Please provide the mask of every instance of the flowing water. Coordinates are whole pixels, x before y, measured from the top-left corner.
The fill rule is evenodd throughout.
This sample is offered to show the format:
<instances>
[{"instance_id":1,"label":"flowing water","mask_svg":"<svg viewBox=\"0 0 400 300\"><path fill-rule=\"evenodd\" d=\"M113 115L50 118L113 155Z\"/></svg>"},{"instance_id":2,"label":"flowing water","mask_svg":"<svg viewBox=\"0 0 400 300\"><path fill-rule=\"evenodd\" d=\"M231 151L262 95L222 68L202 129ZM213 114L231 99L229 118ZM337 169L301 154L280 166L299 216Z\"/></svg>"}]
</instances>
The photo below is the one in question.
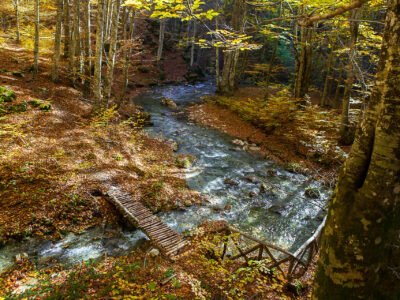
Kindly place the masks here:
<instances>
[{"instance_id":1,"label":"flowing water","mask_svg":"<svg viewBox=\"0 0 400 300\"><path fill-rule=\"evenodd\" d=\"M198 158L186 172L187 182L190 188L209 195L210 203L204 206L194 206L182 211L163 212L159 214L162 220L176 230L181 232L194 227L204 221L211 220L225 220L234 226L261 239L274 243L284 248L293 250L308 238L319 224L324 213L325 203L331 192L328 188L304 175L291 173L276 165L273 161L242 151L231 150L236 146L232 143L233 137L191 123L160 103L163 97L171 98L181 109L190 103L199 101L201 96L214 93L214 86L210 83L201 83L194 85L183 85L159 87L143 93L133 101L142 106L146 111L151 113L154 126L146 129L149 135L170 139L178 143L179 147L178 153L193 154ZM10 244L0 249L0 271L10 266L13 262L13 256L24 251L41 266L52 260L62 263L70 264L104 255L123 255L131 251L147 238L140 230L115 232L110 235L110 231L99 228L94 228L80 235L71 234L56 243L32 240ZM320 189L320 199L310 199L303 194L307 187ZM259 192L262 181L269 187L268 192ZM228 178L238 185L230 185L223 183ZM276 175L268 176L268 170L276 170ZM257 194L251 198L250 193Z\"/></svg>"}]
</instances>

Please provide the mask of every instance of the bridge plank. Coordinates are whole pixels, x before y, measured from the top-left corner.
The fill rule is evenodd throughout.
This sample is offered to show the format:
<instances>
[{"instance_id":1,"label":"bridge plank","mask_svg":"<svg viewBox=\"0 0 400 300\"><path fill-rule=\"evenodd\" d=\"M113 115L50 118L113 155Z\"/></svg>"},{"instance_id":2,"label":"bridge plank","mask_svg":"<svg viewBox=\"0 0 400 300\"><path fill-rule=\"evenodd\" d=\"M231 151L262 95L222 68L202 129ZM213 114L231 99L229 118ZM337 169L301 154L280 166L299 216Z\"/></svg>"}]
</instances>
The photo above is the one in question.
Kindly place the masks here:
<instances>
[{"instance_id":1,"label":"bridge plank","mask_svg":"<svg viewBox=\"0 0 400 300\"><path fill-rule=\"evenodd\" d=\"M168 256L170 256L189 243L181 236L181 234L174 232L170 227L165 224L146 207L121 189L115 187L111 187L108 192L111 201L129 222L133 224L143 231L154 243L158 245L163 252Z\"/></svg>"}]
</instances>

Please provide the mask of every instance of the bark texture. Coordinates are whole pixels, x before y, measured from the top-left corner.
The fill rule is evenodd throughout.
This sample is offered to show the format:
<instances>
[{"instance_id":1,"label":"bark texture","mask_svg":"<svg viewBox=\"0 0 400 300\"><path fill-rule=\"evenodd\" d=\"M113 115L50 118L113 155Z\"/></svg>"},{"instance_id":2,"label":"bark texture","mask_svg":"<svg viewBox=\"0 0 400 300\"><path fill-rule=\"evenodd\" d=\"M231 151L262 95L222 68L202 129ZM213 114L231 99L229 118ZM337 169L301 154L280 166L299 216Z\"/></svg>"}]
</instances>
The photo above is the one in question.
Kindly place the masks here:
<instances>
[{"instance_id":1,"label":"bark texture","mask_svg":"<svg viewBox=\"0 0 400 300\"><path fill-rule=\"evenodd\" d=\"M342 109L341 128L340 128L342 144L347 144L352 141L345 141L348 140L349 118L349 114L351 94L355 78L354 73L354 63L356 56L356 45L358 36L358 32L359 22L355 21L351 21L350 24L349 57L349 62L347 68L347 76L345 84L345 90L343 98ZM353 20L357 20L360 16L361 10L360 8L351 12L350 18Z\"/></svg>"},{"instance_id":2,"label":"bark texture","mask_svg":"<svg viewBox=\"0 0 400 300\"><path fill-rule=\"evenodd\" d=\"M100 110L102 101L101 82L102 82L101 78L102 60L103 42L104 20L104 6L105 0L99 0L97 6L96 35L96 41L95 66L93 82L93 93L95 102L93 108L95 112Z\"/></svg>"},{"instance_id":3,"label":"bark texture","mask_svg":"<svg viewBox=\"0 0 400 300\"><path fill-rule=\"evenodd\" d=\"M113 12L111 25L111 29L110 44L107 60L107 72L105 80L104 89L104 98L102 106L105 110L108 105L108 100L110 99L113 80L114 67L115 63L116 43L117 45L118 30L119 18L120 6L121 0L115 0L113 7Z\"/></svg>"},{"instance_id":4,"label":"bark texture","mask_svg":"<svg viewBox=\"0 0 400 300\"><path fill-rule=\"evenodd\" d=\"M61 33L62 29L63 9L63 0L57 0L57 19L55 36L54 49L53 59L52 74L51 73L53 82L58 82L59 78L59 64L61 49Z\"/></svg>"},{"instance_id":5,"label":"bark texture","mask_svg":"<svg viewBox=\"0 0 400 300\"><path fill-rule=\"evenodd\" d=\"M400 226L400 83L400 0L391 0L389 5L380 61L374 89L366 114L357 132L355 141L350 154L340 174L337 188L329 209L327 223L325 228L314 286L313 299L400 299L400 288L398 274L400 266L399 240Z\"/></svg>"},{"instance_id":6,"label":"bark texture","mask_svg":"<svg viewBox=\"0 0 400 300\"><path fill-rule=\"evenodd\" d=\"M218 92L228 94L232 93L237 87L238 79L242 75L238 73L240 50L238 49L231 49L226 51L224 55L224 62L220 84ZM240 32L244 32L244 23L246 12L246 5L245 1L241 0L235 0L234 2L231 22L231 26L235 31Z\"/></svg>"},{"instance_id":7,"label":"bark texture","mask_svg":"<svg viewBox=\"0 0 400 300\"><path fill-rule=\"evenodd\" d=\"M35 2L34 8L35 20L35 32L34 51L34 59L33 70L35 74L37 74L39 70L38 69L39 49L39 45L40 37L39 33L40 33L39 29L40 17L40 12L39 5L40 7L40 2L41 1L37 0Z\"/></svg>"}]
</instances>

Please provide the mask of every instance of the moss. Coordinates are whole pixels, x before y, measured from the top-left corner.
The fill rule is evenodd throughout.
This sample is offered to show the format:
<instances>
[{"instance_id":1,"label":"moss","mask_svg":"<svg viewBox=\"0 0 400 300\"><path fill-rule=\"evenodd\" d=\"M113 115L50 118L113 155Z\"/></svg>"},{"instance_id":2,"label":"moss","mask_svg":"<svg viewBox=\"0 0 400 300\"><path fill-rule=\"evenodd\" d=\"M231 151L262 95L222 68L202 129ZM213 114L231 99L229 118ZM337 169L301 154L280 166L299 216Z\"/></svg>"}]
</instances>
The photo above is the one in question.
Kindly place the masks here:
<instances>
[{"instance_id":1,"label":"moss","mask_svg":"<svg viewBox=\"0 0 400 300\"><path fill-rule=\"evenodd\" d=\"M0 87L0 103L5 102L11 102L16 99L16 96L14 92L4 87Z\"/></svg>"},{"instance_id":2,"label":"moss","mask_svg":"<svg viewBox=\"0 0 400 300\"><path fill-rule=\"evenodd\" d=\"M32 106L46 112L50 110L51 108L51 103L36 99L29 101L28 103Z\"/></svg>"},{"instance_id":3,"label":"moss","mask_svg":"<svg viewBox=\"0 0 400 300\"><path fill-rule=\"evenodd\" d=\"M27 110L27 102L24 101L24 102L12 105L12 106L8 108L8 112L11 113L17 113L26 112Z\"/></svg>"},{"instance_id":4,"label":"moss","mask_svg":"<svg viewBox=\"0 0 400 300\"><path fill-rule=\"evenodd\" d=\"M15 71L11 73L16 77L23 77L23 75L21 71Z\"/></svg>"}]
</instances>

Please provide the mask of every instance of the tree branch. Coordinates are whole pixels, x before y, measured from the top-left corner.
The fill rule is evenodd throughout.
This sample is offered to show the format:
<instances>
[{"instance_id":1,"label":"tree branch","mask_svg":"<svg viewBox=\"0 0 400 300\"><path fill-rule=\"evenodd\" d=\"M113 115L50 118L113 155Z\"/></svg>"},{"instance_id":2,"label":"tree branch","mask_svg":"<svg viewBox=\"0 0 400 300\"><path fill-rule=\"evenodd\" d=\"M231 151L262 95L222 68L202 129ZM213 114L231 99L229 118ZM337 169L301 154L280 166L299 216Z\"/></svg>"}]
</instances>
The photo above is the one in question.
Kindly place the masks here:
<instances>
[{"instance_id":1,"label":"tree branch","mask_svg":"<svg viewBox=\"0 0 400 300\"><path fill-rule=\"evenodd\" d=\"M317 22L323 20L330 19L338 15L340 15L348 11L359 7L363 4L369 1L370 0L357 0L345 6L343 6L332 12L321 15L308 18L301 22L299 22L299 25L304 26L309 26L315 22Z\"/></svg>"}]
</instances>

